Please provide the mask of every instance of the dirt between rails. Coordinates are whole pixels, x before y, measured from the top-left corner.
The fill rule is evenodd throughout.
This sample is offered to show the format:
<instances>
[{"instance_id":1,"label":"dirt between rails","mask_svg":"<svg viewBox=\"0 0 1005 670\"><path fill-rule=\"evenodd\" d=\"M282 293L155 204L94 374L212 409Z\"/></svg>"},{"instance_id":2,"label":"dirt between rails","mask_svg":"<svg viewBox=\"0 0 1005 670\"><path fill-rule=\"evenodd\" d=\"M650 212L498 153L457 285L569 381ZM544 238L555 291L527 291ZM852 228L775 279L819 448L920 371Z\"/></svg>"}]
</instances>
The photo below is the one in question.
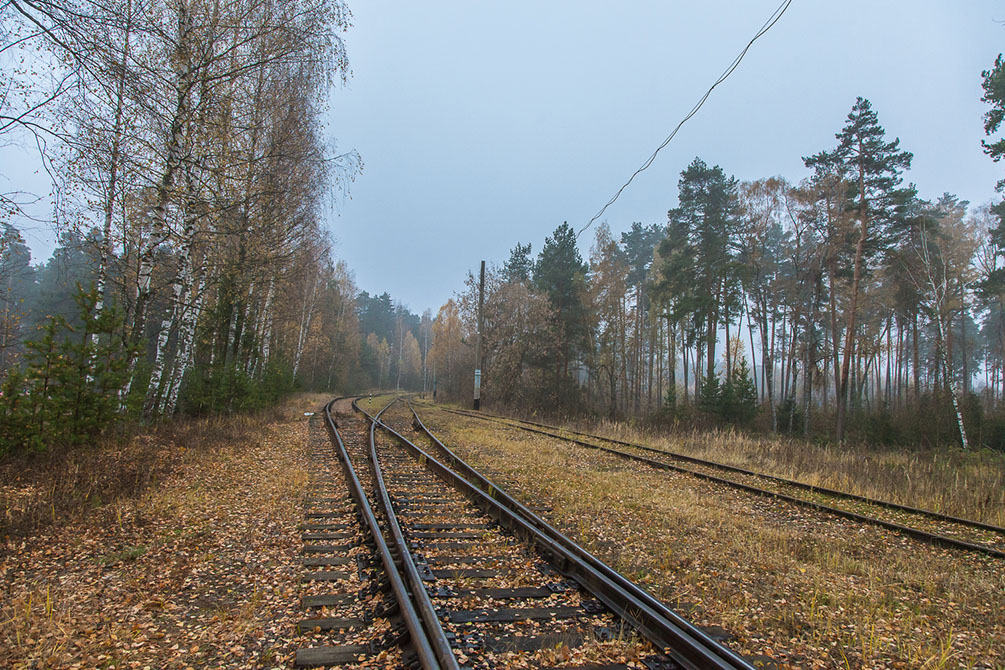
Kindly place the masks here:
<instances>
[{"instance_id":1,"label":"dirt between rails","mask_svg":"<svg viewBox=\"0 0 1005 670\"><path fill-rule=\"evenodd\" d=\"M170 474L138 496L123 498L96 508L65 523L52 525L27 538L4 537L0 562L0 668L289 668L297 645L294 624L302 616L297 603L299 532L308 466L306 458L307 421L302 412L317 408L317 399L300 397L272 418L250 421L241 441L205 448L165 443L162 448L186 451Z\"/></svg>"},{"instance_id":2,"label":"dirt between rails","mask_svg":"<svg viewBox=\"0 0 1005 670\"><path fill-rule=\"evenodd\" d=\"M547 517L581 544L700 625L724 627L732 637L726 644L740 653L793 668L966 668L1005 669L1005 560L935 547L880 529L755 496L681 474L664 472L548 437L427 408L418 409L423 420L452 450L519 498L553 507ZM399 408L387 417L398 429L412 434L409 415Z\"/></svg>"}]
</instances>

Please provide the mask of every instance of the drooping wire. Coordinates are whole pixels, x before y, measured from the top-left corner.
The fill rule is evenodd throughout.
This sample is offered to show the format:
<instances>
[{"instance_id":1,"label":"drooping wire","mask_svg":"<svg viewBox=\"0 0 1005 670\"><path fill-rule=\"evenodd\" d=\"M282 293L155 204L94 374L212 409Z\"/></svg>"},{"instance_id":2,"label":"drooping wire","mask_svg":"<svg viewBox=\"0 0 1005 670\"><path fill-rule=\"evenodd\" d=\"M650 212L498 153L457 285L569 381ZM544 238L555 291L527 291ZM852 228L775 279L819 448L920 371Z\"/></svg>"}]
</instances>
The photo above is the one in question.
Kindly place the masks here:
<instances>
[{"instance_id":1,"label":"drooping wire","mask_svg":"<svg viewBox=\"0 0 1005 670\"><path fill-rule=\"evenodd\" d=\"M576 233L577 238L602 216L632 182L636 176L651 166L660 151L669 144L684 124L696 114L710 96L714 89L726 80L738 66L752 45L778 22L793 0L783 0L752 38L712 85L645 162L630 177L618 190L614 195L588 223Z\"/></svg>"}]
</instances>

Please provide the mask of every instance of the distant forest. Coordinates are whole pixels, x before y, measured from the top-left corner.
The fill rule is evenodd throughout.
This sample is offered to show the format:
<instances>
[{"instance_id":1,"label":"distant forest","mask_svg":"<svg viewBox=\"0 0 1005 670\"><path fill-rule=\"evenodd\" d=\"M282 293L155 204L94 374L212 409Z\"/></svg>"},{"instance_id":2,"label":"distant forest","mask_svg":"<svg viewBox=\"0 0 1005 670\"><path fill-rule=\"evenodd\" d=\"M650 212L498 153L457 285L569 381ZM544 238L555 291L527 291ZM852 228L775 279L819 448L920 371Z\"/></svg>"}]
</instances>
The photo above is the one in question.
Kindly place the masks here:
<instances>
[{"instance_id":1,"label":"distant forest","mask_svg":"<svg viewBox=\"0 0 1005 670\"><path fill-rule=\"evenodd\" d=\"M87 397L104 390L108 407L97 416L151 416L181 412L195 414L266 406L292 390L363 390L377 388L423 389L424 362L433 340L432 314L416 315L385 293L373 296L358 290L345 264L329 260L327 247L320 247L320 264L291 265L283 274L258 287L248 276L240 290L231 283L200 287L205 307L187 343L184 331L172 327L170 294L170 256L161 257L166 266L155 271L154 284L161 287L149 308L154 318L144 320L145 335L132 350L129 345L137 317L136 294L129 290L127 260L114 255L104 296L111 304L100 311L96 290L102 243L97 231L83 237L71 231L62 235L50 259L35 265L20 232L7 222L0 231L0 374L4 379L3 427L13 437L14 421L36 391L58 401L64 391L88 389ZM162 367L159 393L150 378L158 361ZM97 409L85 400L86 412ZM101 321L100 312L115 318ZM31 416L40 421L37 407Z\"/></svg>"}]
</instances>

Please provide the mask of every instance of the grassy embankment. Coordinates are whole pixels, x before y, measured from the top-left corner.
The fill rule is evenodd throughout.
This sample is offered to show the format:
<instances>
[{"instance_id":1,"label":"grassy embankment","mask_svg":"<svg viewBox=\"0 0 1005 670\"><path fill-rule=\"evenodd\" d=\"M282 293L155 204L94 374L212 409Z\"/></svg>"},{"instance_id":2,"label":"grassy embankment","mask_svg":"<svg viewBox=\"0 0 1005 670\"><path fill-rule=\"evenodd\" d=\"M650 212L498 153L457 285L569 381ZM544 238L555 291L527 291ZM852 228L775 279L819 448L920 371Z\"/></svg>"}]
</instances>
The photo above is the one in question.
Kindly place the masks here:
<instances>
[{"instance_id":1,"label":"grassy embankment","mask_svg":"<svg viewBox=\"0 0 1005 670\"><path fill-rule=\"evenodd\" d=\"M252 414L170 421L128 439L117 439L88 451L32 459L20 472L13 462L4 463L0 499L5 510L0 548L0 667L259 667L286 664L293 647L296 575L290 568L298 543L297 524L308 471L304 453L307 425L303 411L317 408L323 397L300 395L271 410Z\"/></svg>"},{"instance_id":2,"label":"grassy embankment","mask_svg":"<svg viewBox=\"0 0 1005 670\"><path fill-rule=\"evenodd\" d=\"M759 498L682 475L656 471L561 441L427 409L423 419L463 456L527 500L542 499L554 508L553 519L589 548L701 624L723 626L736 638L729 644L744 653L765 655L789 667L859 668L1005 668L1005 561L931 547L881 530ZM908 452L865 453L720 433L660 436L610 424L578 428L831 486L994 520L1001 512L997 454L920 454L916 463Z\"/></svg>"},{"instance_id":3,"label":"grassy embankment","mask_svg":"<svg viewBox=\"0 0 1005 670\"><path fill-rule=\"evenodd\" d=\"M872 448L866 444L844 445L812 443L801 439L750 435L731 430L674 432L609 421L571 421L554 425L697 457L816 485L914 506L1005 527L1005 453L989 450L932 449ZM546 419L525 416L521 418L551 423Z\"/></svg>"}]
</instances>

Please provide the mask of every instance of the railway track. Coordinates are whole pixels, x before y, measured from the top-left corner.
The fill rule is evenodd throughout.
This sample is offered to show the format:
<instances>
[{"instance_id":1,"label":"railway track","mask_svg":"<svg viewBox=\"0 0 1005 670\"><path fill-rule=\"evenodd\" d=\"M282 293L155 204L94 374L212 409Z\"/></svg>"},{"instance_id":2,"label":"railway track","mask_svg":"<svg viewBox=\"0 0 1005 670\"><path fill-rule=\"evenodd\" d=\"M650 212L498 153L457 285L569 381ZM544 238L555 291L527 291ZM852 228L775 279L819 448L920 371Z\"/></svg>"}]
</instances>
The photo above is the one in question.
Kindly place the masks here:
<instances>
[{"instance_id":1,"label":"railway track","mask_svg":"<svg viewBox=\"0 0 1005 670\"><path fill-rule=\"evenodd\" d=\"M561 428L540 423L488 414L439 407L435 408L457 415L490 422L572 443L588 449L598 450L659 469L675 471L757 495L771 498L860 522L882 527L933 545L963 550L997 558L1005 558L1005 528L899 504L826 488L699 458L620 440Z\"/></svg>"},{"instance_id":2,"label":"railway track","mask_svg":"<svg viewBox=\"0 0 1005 670\"><path fill-rule=\"evenodd\" d=\"M297 652L297 665L308 666L354 664L433 669L517 667L585 668L611 670L634 667L656 670L745 668L754 667L596 559L431 439L423 449L380 419L389 406L372 413L353 401L354 413L338 412L332 401L322 414L332 446L312 445L318 490L311 498L311 514L338 514L332 517L311 516L313 527L305 529L305 542L329 543L329 533L352 534L347 545L317 544L307 555L324 555L340 566L351 556L357 572L334 581L336 592L305 595L304 606L322 606L320 615L301 622L301 631L317 637L323 630L339 632ZM339 608L371 610L369 615L337 616Z\"/></svg>"},{"instance_id":3,"label":"railway track","mask_svg":"<svg viewBox=\"0 0 1005 670\"><path fill-rule=\"evenodd\" d=\"M396 570L388 571L386 566L395 564L386 544L382 541L380 527L362 491L362 484L342 459L340 444L333 449L326 430L327 417L315 416L310 419L309 457L312 469L304 512L301 591L300 605L306 617L296 624L304 646L296 651L295 665L302 667L336 666L380 660L391 666L409 665L417 657L416 644L401 645L412 630L421 631L417 613L413 609L401 613L398 597L404 598L407 591ZM426 647L419 650L429 656L432 652Z\"/></svg>"}]
</instances>

